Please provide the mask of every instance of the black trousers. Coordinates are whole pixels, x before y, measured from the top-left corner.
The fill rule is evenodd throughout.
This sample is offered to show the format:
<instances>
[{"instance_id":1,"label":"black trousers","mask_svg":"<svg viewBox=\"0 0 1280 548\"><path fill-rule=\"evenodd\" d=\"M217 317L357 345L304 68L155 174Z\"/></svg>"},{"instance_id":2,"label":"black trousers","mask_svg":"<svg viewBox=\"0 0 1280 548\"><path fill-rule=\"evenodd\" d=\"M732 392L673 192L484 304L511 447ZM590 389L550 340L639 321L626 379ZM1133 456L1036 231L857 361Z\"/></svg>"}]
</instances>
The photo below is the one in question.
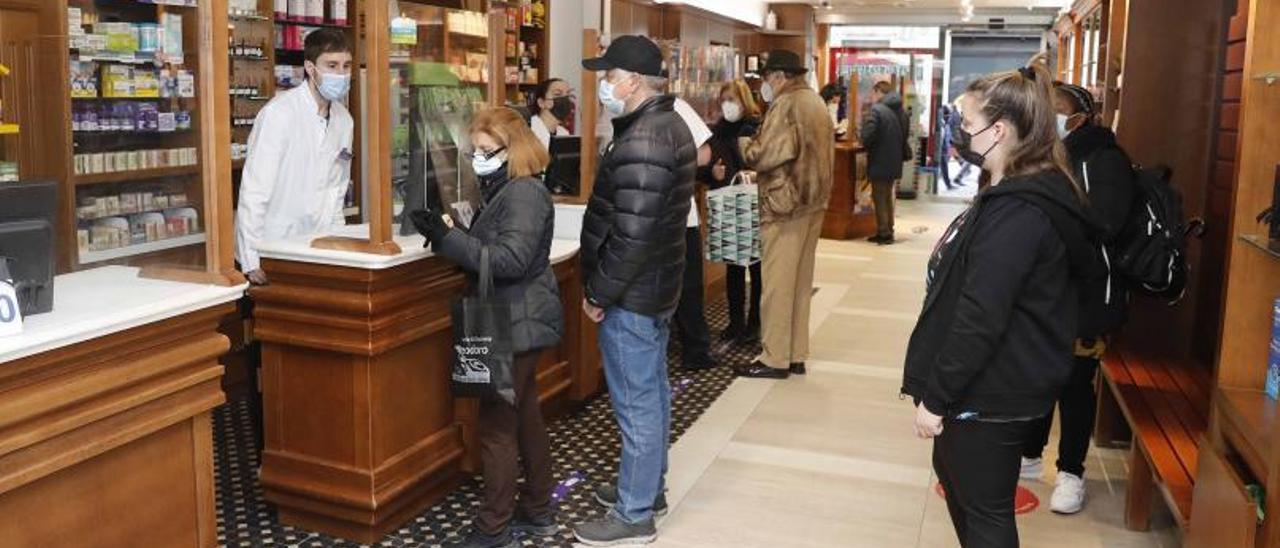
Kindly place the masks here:
<instances>
[{"instance_id":1,"label":"black trousers","mask_svg":"<svg viewBox=\"0 0 1280 548\"><path fill-rule=\"evenodd\" d=\"M700 229L696 227L688 227L686 231L686 259L681 296L674 317L674 322L681 342L683 363L701 365L710 363L710 335L705 316L704 305L703 261Z\"/></svg>"},{"instance_id":2,"label":"black trousers","mask_svg":"<svg viewBox=\"0 0 1280 548\"><path fill-rule=\"evenodd\" d=\"M762 292L761 263L758 262L747 267L732 265L727 265L726 279L726 289L729 313L729 329L745 329L757 331L760 329L760 304ZM749 309L748 310L746 280L749 269L751 280Z\"/></svg>"},{"instance_id":3,"label":"black trousers","mask_svg":"<svg viewBox=\"0 0 1280 548\"><path fill-rule=\"evenodd\" d=\"M1057 465L1058 470L1082 477L1085 470L1084 466L1095 422L1097 401L1095 389L1095 378L1100 362L1092 357L1076 357L1072 373L1058 400L1058 408L1060 415L1060 437L1058 446L1059 454ZM1034 423L1023 450L1023 456L1029 458L1040 458L1049 439L1053 417L1051 413Z\"/></svg>"},{"instance_id":4,"label":"black trousers","mask_svg":"<svg viewBox=\"0 0 1280 548\"><path fill-rule=\"evenodd\" d=\"M1033 421L1016 421L1000 423L946 419L941 435L934 439L933 465L946 496L947 507L960 543L964 548L1016 548L1019 544L1014 508L1015 494L1019 475L1021 451Z\"/></svg>"}]
</instances>

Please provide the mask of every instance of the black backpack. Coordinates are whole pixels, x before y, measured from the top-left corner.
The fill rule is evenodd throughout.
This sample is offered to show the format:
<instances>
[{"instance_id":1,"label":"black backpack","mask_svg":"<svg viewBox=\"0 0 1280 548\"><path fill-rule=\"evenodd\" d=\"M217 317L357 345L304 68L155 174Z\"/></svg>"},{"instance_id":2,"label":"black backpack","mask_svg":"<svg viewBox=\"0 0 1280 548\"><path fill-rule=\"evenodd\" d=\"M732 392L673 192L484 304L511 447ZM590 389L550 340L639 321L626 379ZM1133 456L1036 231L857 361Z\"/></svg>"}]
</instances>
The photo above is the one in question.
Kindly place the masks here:
<instances>
[{"instance_id":1,"label":"black backpack","mask_svg":"<svg viewBox=\"0 0 1280 548\"><path fill-rule=\"evenodd\" d=\"M1189 270L1186 258L1186 242L1189 235L1200 236L1203 232L1203 221L1199 219L1185 220L1180 192L1171 184L1172 171L1167 165L1148 168L1134 166L1135 195L1133 209L1113 248L1112 266L1140 292L1166 300L1171 305L1177 303L1185 294Z\"/></svg>"}]
</instances>

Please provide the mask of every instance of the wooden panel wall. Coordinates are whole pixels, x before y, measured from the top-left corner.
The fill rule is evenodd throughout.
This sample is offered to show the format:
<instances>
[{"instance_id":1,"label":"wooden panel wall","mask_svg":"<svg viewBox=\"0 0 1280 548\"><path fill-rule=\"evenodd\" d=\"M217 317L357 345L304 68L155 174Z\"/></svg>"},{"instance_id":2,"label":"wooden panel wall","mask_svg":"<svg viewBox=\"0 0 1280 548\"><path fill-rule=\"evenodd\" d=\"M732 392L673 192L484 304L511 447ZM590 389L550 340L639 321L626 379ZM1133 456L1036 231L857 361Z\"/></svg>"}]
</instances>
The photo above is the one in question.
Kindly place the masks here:
<instances>
[{"instance_id":1,"label":"wooden panel wall","mask_svg":"<svg viewBox=\"0 0 1280 548\"><path fill-rule=\"evenodd\" d=\"M1185 214L1190 218L1205 215L1211 168L1211 151L1215 132L1212 125L1215 116L1224 30L1225 0L1130 0L1117 138L1136 162L1148 165L1165 164L1173 168L1174 183L1183 193ZM1144 340L1148 347L1166 349L1176 355L1191 355L1194 326L1197 314L1216 314L1220 308L1221 294L1203 294L1197 281L1204 274L1202 243L1193 240L1188 249L1194 276L1186 298L1172 311L1162 302L1135 298L1127 335ZM1219 231L1227 229L1220 226L1210 230Z\"/></svg>"},{"instance_id":2,"label":"wooden panel wall","mask_svg":"<svg viewBox=\"0 0 1280 548\"><path fill-rule=\"evenodd\" d=\"M1237 177L1238 137L1248 18L1248 1L1229 0L1226 12L1230 14L1222 48L1222 70L1220 74L1220 89L1212 151L1212 174L1207 184L1204 217L1211 229L1203 241L1201 268L1197 290L1204 300L1201 313L1197 315L1193 350L1196 356L1206 362L1212 362L1218 351L1222 320L1224 287L1228 250L1231 244L1231 211L1234 200ZM1250 216L1254 212L1241 212Z\"/></svg>"}]
</instances>

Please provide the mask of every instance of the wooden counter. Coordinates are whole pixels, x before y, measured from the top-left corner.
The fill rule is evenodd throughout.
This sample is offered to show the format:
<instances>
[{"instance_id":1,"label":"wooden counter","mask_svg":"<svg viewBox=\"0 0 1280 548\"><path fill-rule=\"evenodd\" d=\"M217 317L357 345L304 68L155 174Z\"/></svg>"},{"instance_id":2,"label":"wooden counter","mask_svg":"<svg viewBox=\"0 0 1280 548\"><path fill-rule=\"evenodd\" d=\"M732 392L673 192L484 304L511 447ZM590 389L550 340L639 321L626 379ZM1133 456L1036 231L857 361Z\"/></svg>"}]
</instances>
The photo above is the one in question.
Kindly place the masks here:
<instances>
[{"instance_id":1,"label":"wooden counter","mask_svg":"<svg viewBox=\"0 0 1280 548\"><path fill-rule=\"evenodd\" d=\"M833 189L824 218L821 238L845 240L875 235L876 227L874 206L872 202L870 182L866 179L866 150L859 144L846 141L837 141L833 167Z\"/></svg>"},{"instance_id":2,"label":"wooden counter","mask_svg":"<svg viewBox=\"0 0 1280 548\"><path fill-rule=\"evenodd\" d=\"M256 336L262 343L262 388L266 439L260 480L267 499L278 507L281 522L364 543L373 543L442 498L459 482L463 473L479 471L474 429L477 408L474 400L453 400L448 383L452 357L450 305L463 291L466 281L459 268L423 249L421 236L396 238L404 253L390 257L336 251L308 250L306 239L262 246L263 266L272 284L254 289ZM576 241L557 240L551 254L567 313L564 341L559 348L547 351L537 374L544 407L562 407L598 392L602 376L599 364L583 347Z\"/></svg>"},{"instance_id":3,"label":"wooden counter","mask_svg":"<svg viewBox=\"0 0 1280 548\"><path fill-rule=\"evenodd\" d=\"M212 439L210 410L223 402L217 358L229 347L226 337L215 332L221 317L230 312L245 289L140 279L135 268L112 266L60 276L56 279L54 312L28 317L22 335L0 338L0 517L0 546L216 546Z\"/></svg>"}]
</instances>

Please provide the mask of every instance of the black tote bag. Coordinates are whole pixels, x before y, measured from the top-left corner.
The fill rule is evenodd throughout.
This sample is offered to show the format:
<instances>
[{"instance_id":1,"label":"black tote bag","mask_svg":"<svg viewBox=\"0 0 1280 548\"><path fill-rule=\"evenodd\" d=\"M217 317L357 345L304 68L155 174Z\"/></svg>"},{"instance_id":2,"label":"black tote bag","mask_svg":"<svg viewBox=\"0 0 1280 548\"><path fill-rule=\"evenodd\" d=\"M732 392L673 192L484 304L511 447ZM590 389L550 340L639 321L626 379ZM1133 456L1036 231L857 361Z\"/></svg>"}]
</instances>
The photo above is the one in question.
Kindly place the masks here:
<instances>
[{"instance_id":1,"label":"black tote bag","mask_svg":"<svg viewBox=\"0 0 1280 548\"><path fill-rule=\"evenodd\" d=\"M513 406L515 401L514 384L514 356L512 346L510 309L507 301L494 296L489 249L485 245L481 250L479 281L479 290L476 296L467 296L453 302L452 319L455 354L451 377L451 391L457 397L500 398Z\"/></svg>"}]
</instances>

